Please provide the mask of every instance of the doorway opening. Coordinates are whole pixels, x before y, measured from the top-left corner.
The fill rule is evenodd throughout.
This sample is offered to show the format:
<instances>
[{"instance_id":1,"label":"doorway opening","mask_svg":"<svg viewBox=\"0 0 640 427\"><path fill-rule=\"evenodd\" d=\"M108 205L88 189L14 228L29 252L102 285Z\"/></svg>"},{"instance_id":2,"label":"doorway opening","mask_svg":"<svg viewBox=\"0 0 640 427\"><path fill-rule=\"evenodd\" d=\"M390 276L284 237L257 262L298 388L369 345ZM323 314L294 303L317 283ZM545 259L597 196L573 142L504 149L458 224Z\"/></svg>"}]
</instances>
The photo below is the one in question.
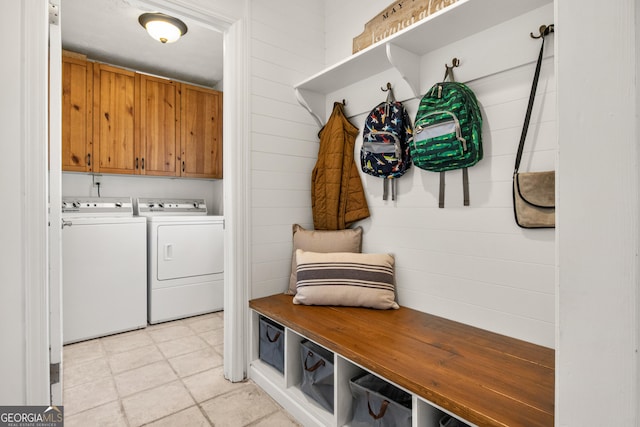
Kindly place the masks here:
<instances>
[{"instance_id":1,"label":"doorway opening","mask_svg":"<svg viewBox=\"0 0 640 427\"><path fill-rule=\"evenodd\" d=\"M246 335L245 308L247 298L246 279L249 261L242 255L246 253L245 214L247 187L246 171L247 143L247 108L247 47L246 24L243 16L231 19L214 12L206 12L160 0L123 0L127 5L164 12L206 28L221 33L224 52L222 82L218 88L224 92L223 111L223 165L224 173L220 201L224 210L225 222L224 347L224 376L233 382L244 380L246 373L246 361L245 339ZM62 348L61 325L61 312L64 308L61 299L61 287L60 250L51 252L50 302L51 316L50 328L51 360L61 359ZM62 173L60 169L61 144L52 125L50 182L51 220L55 225L60 222L59 212L62 189ZM60 63L60 40L54 40L62 34L52 31L50 40L52 64ZM59 248L61 240L59 230L50 232L50 248ZM61 389L57 390L52 386L52 404L62 404ZM59 101L55 99L55 79L52 75L50 105L54 107ZM65 1L60 9L61 27L65 26ZM54 108L51 121L59 120L59 113Z\"/></svg>"}]
</instances>

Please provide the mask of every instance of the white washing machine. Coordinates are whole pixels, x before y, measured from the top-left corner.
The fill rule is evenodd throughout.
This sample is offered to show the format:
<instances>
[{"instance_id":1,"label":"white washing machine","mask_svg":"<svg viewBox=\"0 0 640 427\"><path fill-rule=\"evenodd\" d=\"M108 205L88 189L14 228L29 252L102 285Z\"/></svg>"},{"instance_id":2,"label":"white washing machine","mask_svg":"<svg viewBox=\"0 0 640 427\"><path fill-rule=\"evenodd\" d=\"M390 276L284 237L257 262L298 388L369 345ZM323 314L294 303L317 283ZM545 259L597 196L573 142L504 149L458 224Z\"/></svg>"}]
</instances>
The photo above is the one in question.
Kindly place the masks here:
<instances>
[{"instance_id":1,"label":"white washing machine","mask_svg":"<svg viewBox=\"0 0 640 427\"><path fill-rule=\"evenodd\" d=\"M152 324L222 310L224 301L224 217L208 215L204 199L173 199L137 198L137 215L147 218L148 256L148 322Z\"/></svg>"},{"instance_id":2,"label":"white washing machine","mask_svg":"<svg viewBox=\"0 0 640 427\"><path fill-rule=\"evenodd\" d=\"M63 343L67 344L130 330L147 327L146 257L146 220L133 216L132 198L100 198L66 197L62 201L62 211L63 229L62 233Z\"/></svg>"}]
</instances>

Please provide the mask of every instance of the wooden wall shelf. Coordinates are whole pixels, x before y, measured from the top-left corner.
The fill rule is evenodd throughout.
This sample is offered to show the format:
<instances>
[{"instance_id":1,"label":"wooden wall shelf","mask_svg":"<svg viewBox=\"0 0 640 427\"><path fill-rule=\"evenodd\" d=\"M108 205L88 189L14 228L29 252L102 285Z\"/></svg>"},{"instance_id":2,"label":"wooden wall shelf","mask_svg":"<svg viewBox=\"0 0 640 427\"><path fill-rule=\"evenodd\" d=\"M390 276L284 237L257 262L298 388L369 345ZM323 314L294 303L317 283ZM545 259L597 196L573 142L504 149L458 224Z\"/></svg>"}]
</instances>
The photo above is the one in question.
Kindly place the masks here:
<instances>
[{"instance_id":1,"label":"wooden wall shelf","mask_svg":"<svg viewBox=\"0 0 640 427\"><path fill-rule=\"evenodd\" d=\"M418 96L420 88L420 58L429 52L487 29L550 3L553 0L528 0L524 1L502 0L459 0L458 2L381 41L310 77L294 86L297 99L314 117L321 127L326 120L325 95L387 70L396 69L414 92L414 96Z\"/></svg>"}]
</instances>

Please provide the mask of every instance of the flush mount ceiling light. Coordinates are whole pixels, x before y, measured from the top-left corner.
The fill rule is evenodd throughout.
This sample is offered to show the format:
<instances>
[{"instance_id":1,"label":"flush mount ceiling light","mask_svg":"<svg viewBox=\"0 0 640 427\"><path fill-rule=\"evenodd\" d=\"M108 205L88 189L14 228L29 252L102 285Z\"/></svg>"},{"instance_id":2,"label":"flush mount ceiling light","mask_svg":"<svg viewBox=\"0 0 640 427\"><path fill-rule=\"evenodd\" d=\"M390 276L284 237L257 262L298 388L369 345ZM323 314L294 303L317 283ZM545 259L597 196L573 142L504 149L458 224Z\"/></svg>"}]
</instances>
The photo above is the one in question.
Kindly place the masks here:
<instances>
[{"instance_id":1,"label":"flush mount ceiling light","mask_svg":"<svg viewBox=\"0 0 640 427\"><path fill-rule=\"evenodd\" d=\"M145 13L139 16L139 22L147 31L151 37L163 43L171 43L176 41L183 35L187 33L187 27L185 23L178 19L161 13Z\"/></svg>"}]
</instances>

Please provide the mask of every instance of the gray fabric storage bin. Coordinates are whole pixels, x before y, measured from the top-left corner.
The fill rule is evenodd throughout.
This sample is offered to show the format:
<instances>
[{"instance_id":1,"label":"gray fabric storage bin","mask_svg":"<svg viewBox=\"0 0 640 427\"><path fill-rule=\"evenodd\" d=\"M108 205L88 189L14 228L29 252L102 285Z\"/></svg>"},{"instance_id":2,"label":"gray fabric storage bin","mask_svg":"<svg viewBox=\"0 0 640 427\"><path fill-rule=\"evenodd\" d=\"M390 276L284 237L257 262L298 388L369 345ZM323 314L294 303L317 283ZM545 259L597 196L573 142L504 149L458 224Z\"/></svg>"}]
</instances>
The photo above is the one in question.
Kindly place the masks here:
<instances>
[{"instance_id":1,"label":"gray fabric storage bin","mask_svg":"<svg viewBox=\"0 0 640 427\"><path fill-rule=\"evenodd\" d=\"M366 374L355 378L350 381L350 387L353 398L353 418L350 424L351 427L367 427L371 426L382 427L412 427L412 398L410 394L383 380L372 374Z\"/></svg>"},{"instance_id":2,"label":"gray fabric storage bin","mask_svg":"<svg viewBox=\"0 0 640 427\"><path fill-rule=\"evenodd\" d=\"M440 419L439 423L440 427L469 427L468 425L457 419L451 416L447 415L445 415Z\"/></svg>"},{"instance_id":3,"label":"gray fabric storage bin","mask_svg":"<svg viewBox=\"0 0 640 427\"><path fill-rule=\"evenodd\" d=\"M260 316L259 321L259 358L264 362L276 368L279 372L284 373L284 327L263 316Z\"/></svg>"},{"instance_id":4,"label":"gray fabric storage bin","mask_svg":"<svg viewBox=\"0 0 640 427\"><path fill-rule=\"evenodd\" d=\"M323 407L333 413L334 407L334 356L332 352L310 341L305 340L300 343L301 368L303 373L302 377L301 390Z\"/></svg>"}]
</instances>

